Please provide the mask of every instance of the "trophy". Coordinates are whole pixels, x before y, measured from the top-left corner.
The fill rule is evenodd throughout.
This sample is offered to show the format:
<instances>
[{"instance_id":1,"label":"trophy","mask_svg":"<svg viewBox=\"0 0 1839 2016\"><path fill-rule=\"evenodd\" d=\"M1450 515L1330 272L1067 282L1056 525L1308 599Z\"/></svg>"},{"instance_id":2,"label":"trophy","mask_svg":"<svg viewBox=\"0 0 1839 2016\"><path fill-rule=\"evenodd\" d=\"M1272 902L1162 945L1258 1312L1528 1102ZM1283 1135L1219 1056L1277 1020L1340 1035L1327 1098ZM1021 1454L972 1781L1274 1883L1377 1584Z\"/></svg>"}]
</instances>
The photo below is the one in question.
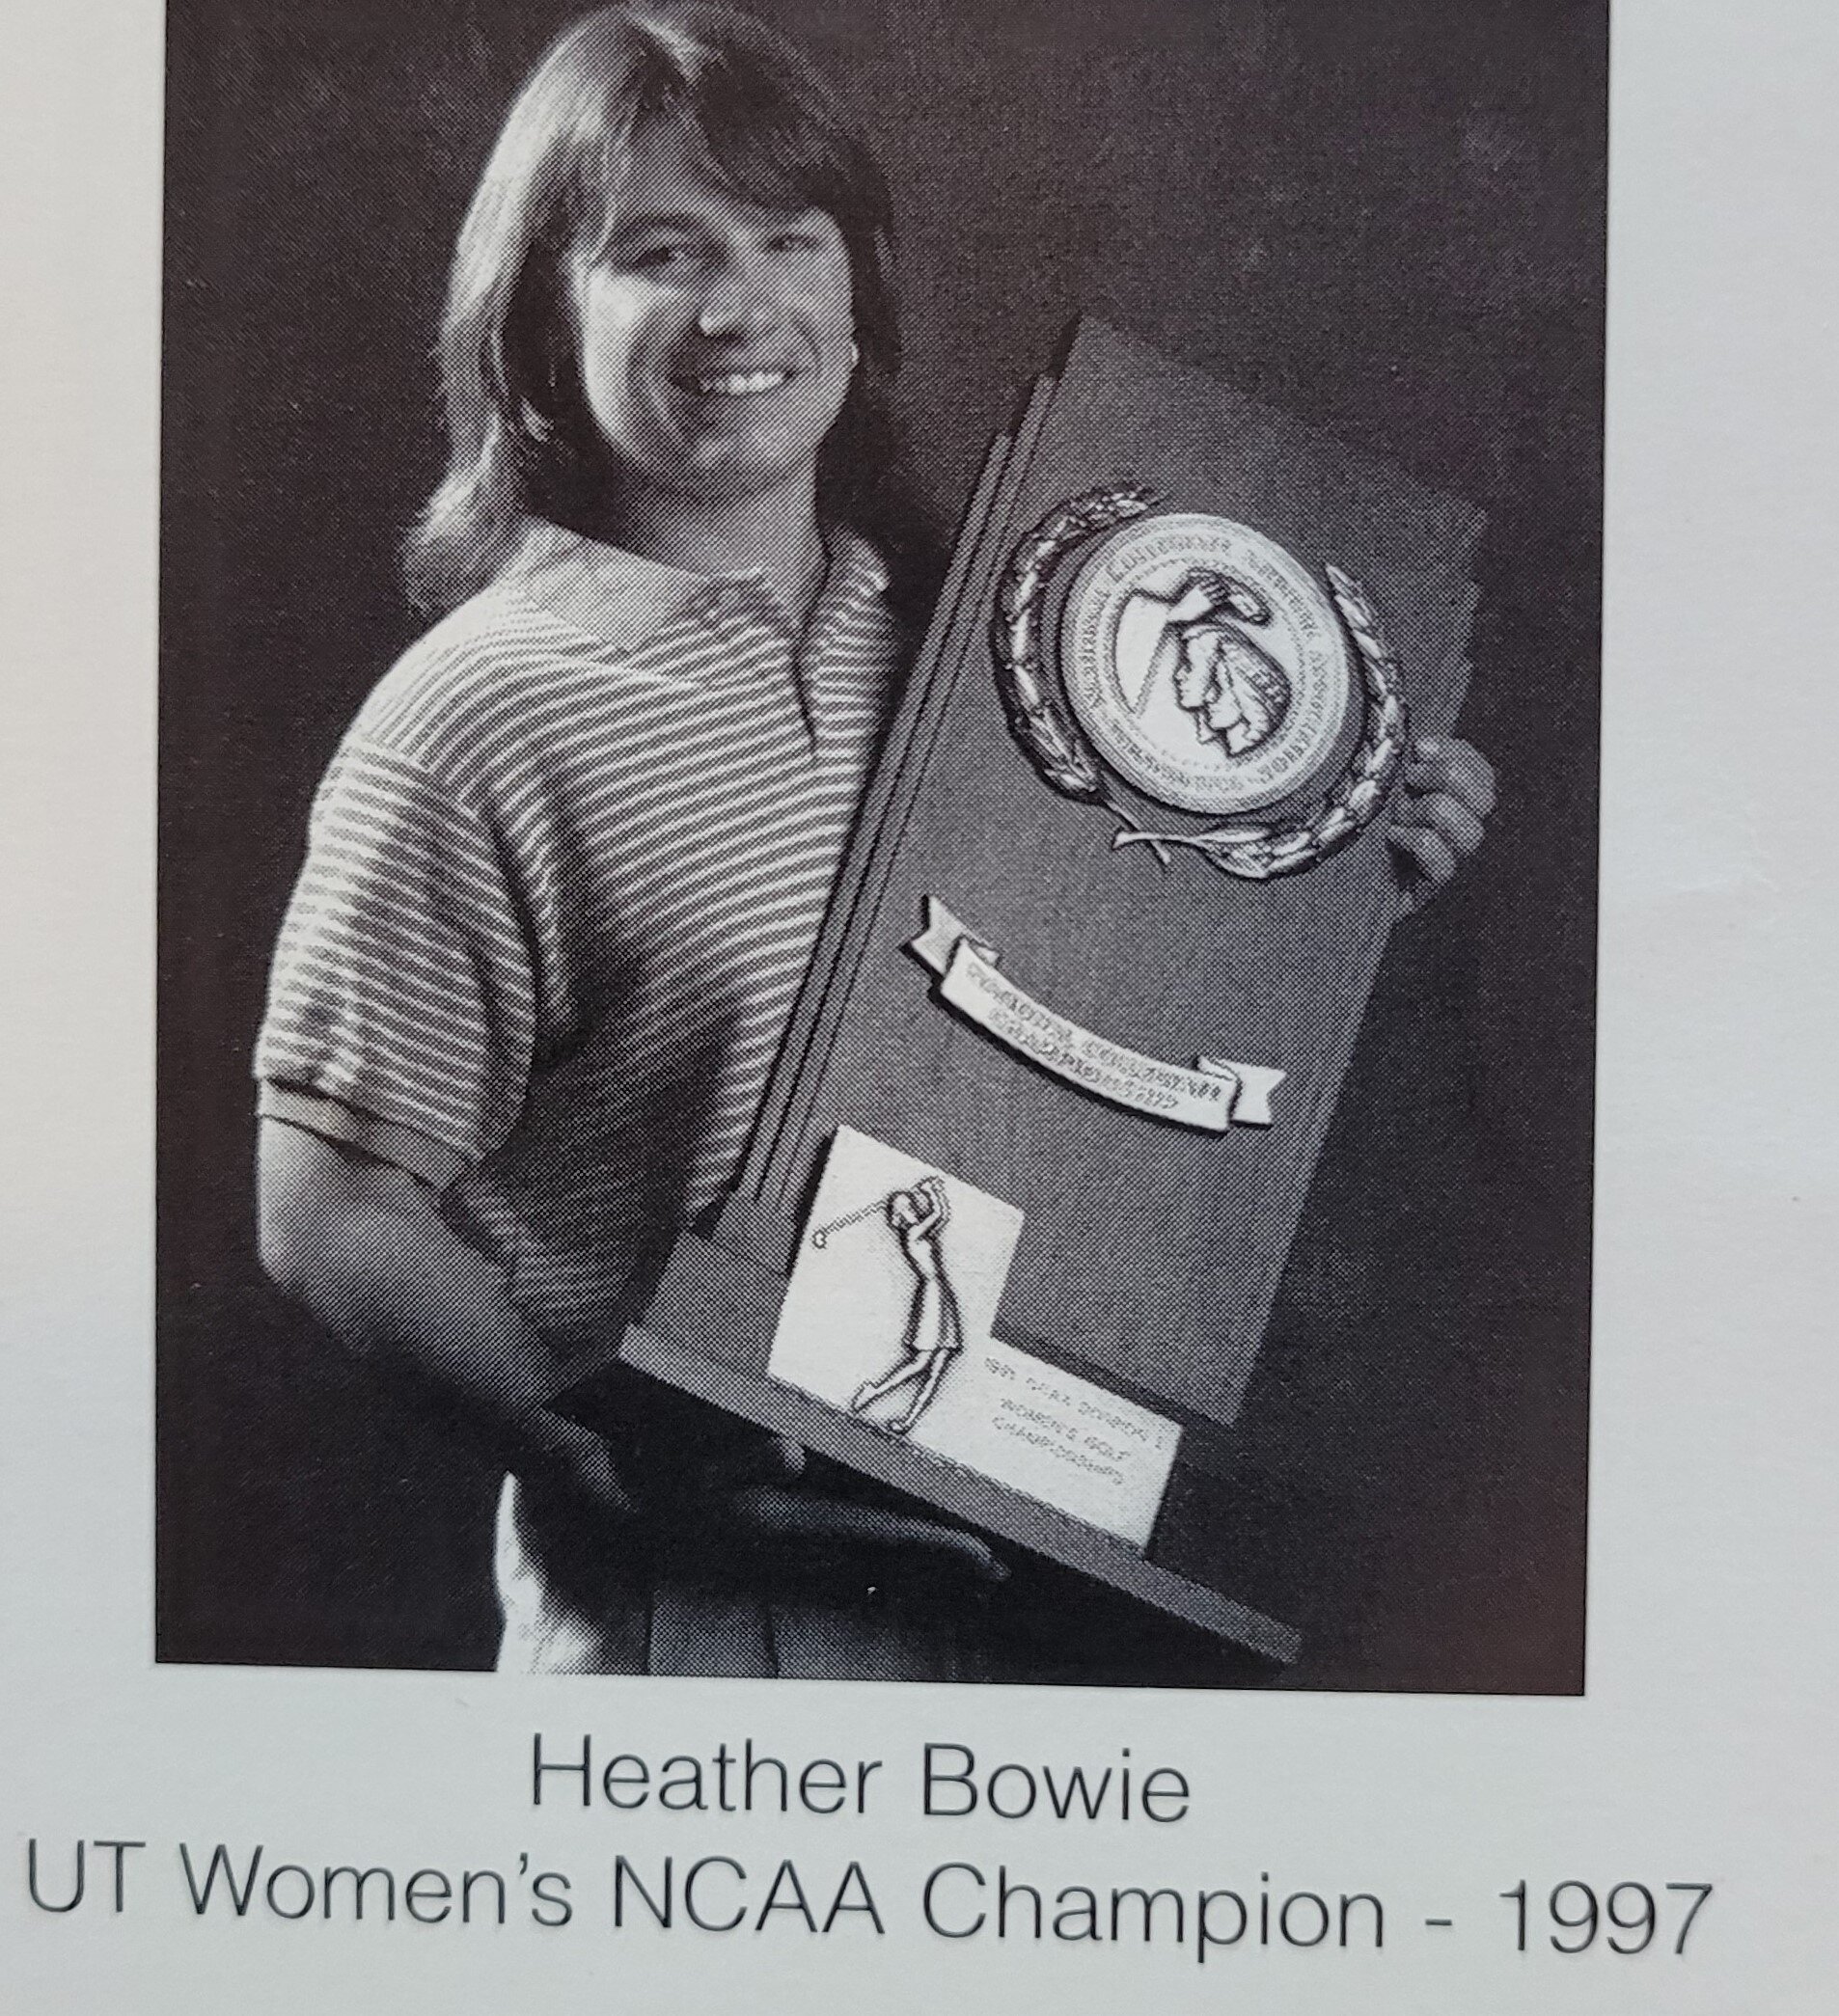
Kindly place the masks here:
<instances>
[{"instance_id":1,"label":"trophy","mask_svg":"<svg viewBox=\"0 0 1839 2016\"><path fill-rule=\"evenodd\" d=\"M708 1232L686 1230L611 1356L965 1521L1281 1663L1296 1657L1298 1632L1234 1594L1230 1545L1236 1421L1397 904L1383 818L1413 731L1447 733L1463 699L1479 513L1088 318L990 451L961 529L943 598L876 771L737 1185ZM560 1403L591 1421L613 1375L604 1367Z\"/></svg>"}]
</instances>

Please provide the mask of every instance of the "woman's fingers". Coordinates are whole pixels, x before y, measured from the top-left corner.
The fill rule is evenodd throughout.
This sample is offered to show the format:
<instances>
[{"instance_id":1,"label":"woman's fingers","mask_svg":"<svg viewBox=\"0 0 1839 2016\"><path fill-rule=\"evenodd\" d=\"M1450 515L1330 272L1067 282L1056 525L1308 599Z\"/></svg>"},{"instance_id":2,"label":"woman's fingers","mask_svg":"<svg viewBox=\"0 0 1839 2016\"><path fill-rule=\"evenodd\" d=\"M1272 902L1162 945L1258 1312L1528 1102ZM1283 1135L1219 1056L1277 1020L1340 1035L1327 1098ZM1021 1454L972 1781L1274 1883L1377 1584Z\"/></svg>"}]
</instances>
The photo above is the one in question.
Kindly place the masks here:
<instances>
[{"instance_id":1,"label":"woman's fingers","mask_svg":"<svg viewBox=\"0 0 1839 2016\"><path fill-rule=\"evenodd\" d=\"M1458 738L1423 737L1414 744L1403 776L1405 787L1394 803L1388 836L1404 869L1403 891L1407 911L1417 909L1448 882L1462 860L1477 852L1484 837L1484 824L1496 803L1496 780L1493 767L1477 749Z\"/></svg>"},{"instance_id":2,"label":"woman's fingers","mask_svg":"<svg viewBox=\"0 0 1839 2016\"><path fill-rule=\"evenodd\" d=\"M807 1465L807 1454L803 1447L791 1438L783 1435L773 1435L772 1440L775 1458L787 1478L795 1479L804 1475Z\"/></svg>"},{"instance_id":3,"label":"woman's fingers","mask_svg":"<svg viewBox=\"0 0 1839 2016\"><path fill-rule=\"evenodd\" d=\"M806 1451L791 1438L759 1430L750 1430L697 1465L695 1487L701 1493L727 1492L743 1486L784 1484L802 1478L807 1466Z\"/></svg>"},{"instance_id":4,"label":"woman's fingers","mask_svg":"<svg viewBox=\"0 0 1839 2016\"><path fill-rule=\"evenodd\" d=\"M1459 859L1473 854L1479 847L1485 834L1481 818L1451 791L1438 791L1425 794L1413 794L1401 799L1394 813L1393 830L1424 829L1435 833L1443 840Z\"/></svg>"},{"instance_id":5,"label":"woman's fingers","mask_svg":"<svg viewBox=\"0 0 1839 2016\"><path fill-rule=\"evenodd\" d=\"M1446 791L1458 798L1478 817L1484 819L1496 808L1498 785L1494 768L1476 748L1461 739L1425 737L1415 743L1406 768L1405 780L1408 793Z\"/></svg>"},{"instance_id":6,"label":"woman's fingers","mask_svg":"<svg viewBox=\"0 0 1839 2016\"><path fill-rule=\"evenodd\" d=\"M1406 910L1416 910L1451 879L1457 867L1457 856L1440 832L1429 827L1394 826L1386 835L1395 852L1402 857L1409 872L1401 886Z\"/></svg>"}]
</instances>

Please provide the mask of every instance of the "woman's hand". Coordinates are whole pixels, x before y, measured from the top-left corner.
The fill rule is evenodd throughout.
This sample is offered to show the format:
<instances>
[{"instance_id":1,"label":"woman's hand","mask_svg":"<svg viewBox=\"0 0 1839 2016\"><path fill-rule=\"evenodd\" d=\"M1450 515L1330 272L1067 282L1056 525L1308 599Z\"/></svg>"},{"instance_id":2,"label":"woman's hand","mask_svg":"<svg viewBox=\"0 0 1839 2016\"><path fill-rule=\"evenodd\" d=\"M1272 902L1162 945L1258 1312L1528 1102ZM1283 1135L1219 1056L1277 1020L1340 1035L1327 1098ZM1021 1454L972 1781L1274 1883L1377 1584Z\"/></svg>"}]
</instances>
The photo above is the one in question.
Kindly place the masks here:
<instances>
[{"instance_id":1,"label":"woman's hand","mask_svg":"<svg viewBox=\"0 0 1839 2016\"><path fill-rule=\"evenodd\" d=\"M763 1437L749 1453L750 1460L730 1471L721 1502L727 1520L722 1530L727 1553L740 1546L766 1560L790 1565L880 1557L884 1576L897 1578L903 1559L916 1569L950 1567L987 1585L1005 1581L1010 1570L980 1536L921 1514L835 1498L805 1485L806 1452L786 1436Z\"/></svg>"},{"instance_id":2,"label":"woman's hand","mask_svg":"<svg viewBox=\"0 0 1839 2016\"><path fill-rule=\"evenodd\" d=\"M904 1562L912 1571L948 1569L989 1586L1008 1579L1009 1570L980 1536L940 1521L783 1485L756 1485L734 1494L728 1505L735 1545L749 1545L762 1557L796 1564L855 1560L884 1580L898 1580Z\"/></svg>"},{"instance_id":3,"label":"woman's hand","mask_svg":"<svg viewBox=\"0 0 1839 2016\"><path fill-rule=\"evenodd\" d=\"M1479 849L1496 796L1495 772L1486 758L1471 745L1457 738L1424 737L1414 740L1406 764L1402 789L1394 802L1387 836L1397 867L1402 913L1410 913L1423 907L1454 875L1459 863Z\"/></svg>"}]
</instances>

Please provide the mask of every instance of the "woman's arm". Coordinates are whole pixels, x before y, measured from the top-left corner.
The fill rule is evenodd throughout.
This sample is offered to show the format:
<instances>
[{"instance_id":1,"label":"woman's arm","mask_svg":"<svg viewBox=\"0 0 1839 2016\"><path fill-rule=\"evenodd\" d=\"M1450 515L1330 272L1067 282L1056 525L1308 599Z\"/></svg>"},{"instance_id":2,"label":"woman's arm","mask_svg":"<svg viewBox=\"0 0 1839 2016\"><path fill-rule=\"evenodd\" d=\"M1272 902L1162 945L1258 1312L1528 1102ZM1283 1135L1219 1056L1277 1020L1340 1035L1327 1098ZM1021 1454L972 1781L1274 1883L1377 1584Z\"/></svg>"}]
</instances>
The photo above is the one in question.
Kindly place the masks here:
<instances>
[{"instance_id":1,"label":"woman's arm","mask_svg":"<svg viewBox=\"0 0 1839 2016\"><path fill-rule=\"evenodd\" d=\"M431 1187L391 1164L347 1152L306 1130L267 1118L259 1135L260 1250L263 1266L278 1286L306 1304L343 1344L427 1394L480 1448L540 1492L578 1505L584 1516L630 1513L602 1438L552 1413L544 1403L565 1379L557 1356L515 1310L500 1270L446 1224ZM943 1553L995 1582L1007 1572L981 1539L928 1519L837 1501L796 1486L806 1459L795 1444L763 1434L753 1463L711 1483L710 1516L730 1520L735 1538L772 1554L863 1544Z\"/></svg>"},{"instance_id":2,"label":"woman's arm","mask_svg":"<svg viewBox=\"0 0 1839 2016\"><path fill-rule=\"evenodd\" d=\"M260 1253L265 1269L283 1290L302 1301L353 1351L376 1361L426 1395L495 1460L545 1490L563 1489L607 1513L627 1510L601 1438L549 1411L544 1403L565 1376L556 1355L513 1308L501 1271L445 1222L431 1187L393 1164L345 1150L302 1128L267 1118L261 1123L258 1156Z\"/></svg>"}]
</instances>

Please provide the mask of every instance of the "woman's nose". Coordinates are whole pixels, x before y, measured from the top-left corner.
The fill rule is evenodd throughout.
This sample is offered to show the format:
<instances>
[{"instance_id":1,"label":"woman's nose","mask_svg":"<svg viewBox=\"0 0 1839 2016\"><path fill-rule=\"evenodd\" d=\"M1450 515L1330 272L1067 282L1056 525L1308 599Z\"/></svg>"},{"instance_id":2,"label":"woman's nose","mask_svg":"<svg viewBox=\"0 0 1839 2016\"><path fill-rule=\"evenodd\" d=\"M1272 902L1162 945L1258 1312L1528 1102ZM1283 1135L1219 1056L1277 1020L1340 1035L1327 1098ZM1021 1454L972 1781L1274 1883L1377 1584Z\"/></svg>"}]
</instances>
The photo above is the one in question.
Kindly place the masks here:
<instances>
[{"instance_id":1,"label":"woman's nose","mask_svg":"<svg viewBox=\"0 0 1839 2016\"><path fill-rule=\"evenodd\" d=\"M774 311L770 285L758 261L735 256L727 259L709 275L698 310L698 333L711 339L752 336L770 323Z\"/></svg>"}]
</instances>

